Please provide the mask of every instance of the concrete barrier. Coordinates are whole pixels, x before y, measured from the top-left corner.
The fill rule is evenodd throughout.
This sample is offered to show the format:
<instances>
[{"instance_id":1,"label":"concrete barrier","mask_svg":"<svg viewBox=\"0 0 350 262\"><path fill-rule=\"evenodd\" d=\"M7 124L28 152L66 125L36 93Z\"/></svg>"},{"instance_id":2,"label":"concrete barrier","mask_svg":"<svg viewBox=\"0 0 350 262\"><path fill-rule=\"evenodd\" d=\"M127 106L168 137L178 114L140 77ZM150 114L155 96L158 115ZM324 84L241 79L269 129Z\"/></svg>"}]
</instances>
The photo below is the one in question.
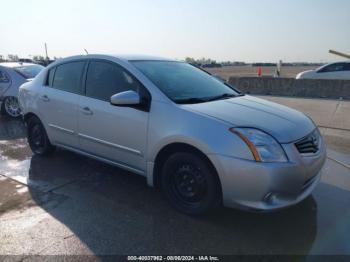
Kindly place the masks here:
<instances>
[{"instance_id":1,"label":"concrete barrier","mask_svg":"<svg viewBox=\"0 0 350 262\"><path fill-rule=\"evenodd\" d=\"M297 80L293 78L272 78L250 77L229 77L229 83L234 86L235 86L244 93L258 95L286 96L295 97L319 98L340 99L350 100L350 80L323 80L303 79Z\"/></svg>"}]
</instances>

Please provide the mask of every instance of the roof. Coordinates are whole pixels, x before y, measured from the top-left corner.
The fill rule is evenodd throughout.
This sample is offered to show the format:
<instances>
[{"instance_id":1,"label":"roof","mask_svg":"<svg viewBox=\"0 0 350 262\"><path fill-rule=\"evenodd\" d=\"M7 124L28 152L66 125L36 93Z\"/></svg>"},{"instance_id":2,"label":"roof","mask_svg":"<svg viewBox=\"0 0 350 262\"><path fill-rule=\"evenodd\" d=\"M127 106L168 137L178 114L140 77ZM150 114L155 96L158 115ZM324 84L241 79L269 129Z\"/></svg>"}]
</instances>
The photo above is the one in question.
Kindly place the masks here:
<instances>
[{"instance_id":1,"label":"roof","mask_svg":"<svg viewBox=\"0 0 350 262\"><path fill-rule=\"evenodd\" d=\"M116 58L125 61L135 61L139 60L156 61L174 61L176 60L164 58L160 57L143 55L118 55L112 54L108 55L104 54L89 54L87 55L79 55L67 57L61 59L55 60L58 61L67 61L77 59L92 58Z\"/></svg>"},{"instance_id":2,"label":"roof","mask_svg":"<svg viewBox=\"0 0 350 262\"><path fill-rule=\"evenodd\" d=\"M139 60L143 60L164 61L171 61L174 59L169 59L161 57L145 55L111 55L122 60L132 61Z\"/></svg>"},{"instance_id":3,"label":"roof","mask_svg":"<svg viewBox=\"0 0 350 262\"><path fill-rule=\"evenodd\" d=\"M342 63L350 63L350 60L343 60L345 61L340 61L328 63L329 64Z\"/></svg>"},{"instance_id":4,"label":"roof","mask_svg":"<svg viewBox=\"0 0 350 262\"><path fill-rule=\"evenodd\" d=\"M2 62L4 63L0 63L0 66L11 68L19 67L24 66L37 65L33 63L17 62Z\"/></svg>"}]
</instances>

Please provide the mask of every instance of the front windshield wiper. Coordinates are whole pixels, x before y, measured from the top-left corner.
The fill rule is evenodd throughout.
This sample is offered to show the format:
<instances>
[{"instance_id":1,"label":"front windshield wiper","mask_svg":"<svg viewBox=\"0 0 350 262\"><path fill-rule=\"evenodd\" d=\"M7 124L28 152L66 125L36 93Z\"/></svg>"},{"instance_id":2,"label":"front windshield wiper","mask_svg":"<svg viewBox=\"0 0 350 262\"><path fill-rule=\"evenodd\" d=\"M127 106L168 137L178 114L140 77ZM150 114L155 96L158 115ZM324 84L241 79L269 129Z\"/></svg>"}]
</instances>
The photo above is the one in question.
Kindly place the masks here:
<instances>
[{"instance_id":1,"label":"front windshield wiper","mask_svg":"<svg viewBox=\"0 0 350 262\"><path fill-rule=\"evenodd\" d=\"M217 100L226 99L234 97L242 96L245 94L233 94L225 93L220 95L211 97L197 98L196 97L180 99L175 99L174 101L179 104L191 104L208 102Z\"/></svg>"},{"instance_id":2,"label":"front windshield wiper","mask_svg":"<svg viewBox=\"0 0 350 262\"><path fill-rule=\"evenodd\" d=\"M236 95L238 94L233 94L226 93L216 96L208 98L206 101L213 101L217 100L226 99L234 97L240 96L240 94Z\"/></svg>"},{"instance_id":3,"label":"front windshield wiper","mask_svg":"<svg viewBox=\"0 0 350 262\"><path fill-rule=\"evenodd\" d=\"M174 101L179 104L191 104L200 103L207 102L207 99L201 98L192 97L192 98L177 99L175 100Z\"/></svg>"}]
</instances>

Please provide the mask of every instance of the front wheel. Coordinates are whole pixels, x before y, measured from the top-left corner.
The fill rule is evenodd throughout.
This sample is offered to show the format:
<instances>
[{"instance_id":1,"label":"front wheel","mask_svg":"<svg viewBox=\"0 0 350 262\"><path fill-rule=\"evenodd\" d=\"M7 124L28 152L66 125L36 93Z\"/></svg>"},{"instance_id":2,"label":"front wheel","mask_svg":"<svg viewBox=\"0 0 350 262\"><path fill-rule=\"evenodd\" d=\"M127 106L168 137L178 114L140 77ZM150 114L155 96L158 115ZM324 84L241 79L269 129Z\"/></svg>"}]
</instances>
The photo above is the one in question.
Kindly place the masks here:
<instances>
[{"instance_id":1,"label":"front wheel","mask_svg":"<svg viewBox=\"0 0 350 262\"><path fill-rule=\"evenodd\" d=\"M172 154L168 159L167 159L163 167L161 177L161 182L163 193L171 204L180 211L187 214L194 215L204 214L217 207L221 202L221 191L218 177L207 161L201 157L191 153L183 152Z\"/></svg>"},{"instance_id":2,"label":"front wheel","mask_svg":"<svg viewBox=\"0 0 350 262\"><path fill-rule=\"evenodd\" d=\"M40 120L36 117L31 117L27 122L28 142L31 149L34 154L41 155L48 155L53 152L55 148L50 142L46 133L45 129Z\"/></svg>"},{"instance_id":3,"label":"front wheel","mask_svg":"<svg viewBox=\"0 0 350 262\"><path fill-rule=\"evenodd\" d=\"M19 105L19 102L17 98L12 96L8 96L10 97L5 97L1 106L1 112L6 115L13 118L17 118L21 116L21 109Z\"/></svg>"}]
</instances>

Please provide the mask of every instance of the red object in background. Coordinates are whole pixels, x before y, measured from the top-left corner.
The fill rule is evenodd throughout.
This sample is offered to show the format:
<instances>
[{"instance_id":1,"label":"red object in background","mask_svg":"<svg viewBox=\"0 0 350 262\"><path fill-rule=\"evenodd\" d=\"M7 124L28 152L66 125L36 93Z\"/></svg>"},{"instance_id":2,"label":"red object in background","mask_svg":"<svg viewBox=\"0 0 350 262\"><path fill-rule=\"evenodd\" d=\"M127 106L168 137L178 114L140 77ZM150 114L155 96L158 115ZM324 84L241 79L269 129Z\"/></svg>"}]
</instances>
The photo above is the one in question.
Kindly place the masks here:
<instances>
[{"instance_id":1,"label":"red object in background","mask_svg":"<svg viewBox=\"0 0 350 262\"><path fill-rule=\"evenodd\" d=\"M258 73L257 71L259 77L263 76L262 75L262 69L260 66L258 69Z\"/></svg>"}]
</instances>

